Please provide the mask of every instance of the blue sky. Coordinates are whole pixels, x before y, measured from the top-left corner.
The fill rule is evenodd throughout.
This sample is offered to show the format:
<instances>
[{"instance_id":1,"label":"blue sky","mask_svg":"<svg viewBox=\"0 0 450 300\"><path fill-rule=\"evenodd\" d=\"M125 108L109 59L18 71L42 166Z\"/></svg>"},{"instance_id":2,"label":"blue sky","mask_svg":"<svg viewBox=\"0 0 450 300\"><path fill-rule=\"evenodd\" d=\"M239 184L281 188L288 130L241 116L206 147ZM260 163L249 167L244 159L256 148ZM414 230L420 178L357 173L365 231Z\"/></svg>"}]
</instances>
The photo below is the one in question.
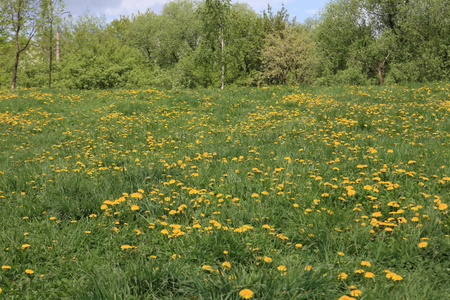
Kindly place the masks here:
<instances>
[{"instance_id":1,"label":"blue sky","mask_svg":"<svg viewBox=\"0 0 450 300\"><path fill-rule=\"evenodd\" d=\"M122 15L130 15L139 11L144 12L149 8L158 13L160 12L165 3L169 2L171 0L65 0L66 6L65 10L70 11L73 16L76 17L86 11L100 16L104 15L108 22ZM329 2L329 0L286 0L282 1L274 0L261 1L255 0L232 1L234 2L243 2L248 4L258 13L259 13L266 9L269 3L273 10L275 12L281 9L283 3L291 18L296 17L298 22L303 22L306 18L314 16L315 13L324 7L325 3Z\"/></svg>"}]
</instances>

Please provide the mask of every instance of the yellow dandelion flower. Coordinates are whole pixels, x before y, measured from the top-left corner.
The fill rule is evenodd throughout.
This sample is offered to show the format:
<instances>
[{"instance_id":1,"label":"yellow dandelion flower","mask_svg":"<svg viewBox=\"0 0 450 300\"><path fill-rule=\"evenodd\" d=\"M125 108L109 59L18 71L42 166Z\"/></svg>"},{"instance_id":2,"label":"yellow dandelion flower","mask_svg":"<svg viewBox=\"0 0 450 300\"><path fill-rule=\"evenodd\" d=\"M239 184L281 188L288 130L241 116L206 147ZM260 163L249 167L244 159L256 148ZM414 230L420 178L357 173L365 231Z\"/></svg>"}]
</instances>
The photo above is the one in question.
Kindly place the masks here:
<instances>
[{"instance_id":1,"label":"yellow dandelion flower","mask_svg":"<svg viewBox=\"0 0 450 300\"><path fill-rule=\"evenodd\" d=\"M371 263L367 261L362 261L361 264L361 266L365 266L370 267L371 265Z\"/></svg>"},{"instance_id":2,"label":"yellow dandelion flower","mask_svg":"<svg viewBox=\"0 0 450 300\"><path fill-rule=\"evenodd\" d=\"M438 207L438 209L442 211L442 210L446 210L448 207L449 206L445 203L440 203Z\"/></svg>"},{"instance_id":3,"label":"yellow dandelion flower","mask_svg":"<svg viewBox=\"0 0 450 300\"><path fill-rule=\"evenodd\" d=\"M310 265L306 265L308 266L305 266L304 270L307 271L311 271L313 267Z\"/></svg>"},{"instance_id":4,"label":"yellow dandelion flower","mask_svg":"<svg viewBox=\"0 0 450 300\"><path fill-rule=\"evenodd\" d=\"M404 217L401 217L397 218L398 223L407 223L407 221Z\"/></svg>"},{"instance_id":5,"label":"yellow dandelion flower","mask_svg":"<svg viewBox=\"0 0 450 300\"><path fill-rule=\"evenodd\" d=\"M280 271L286 271L287 270L286 266L282 265L281 265L276 268Z\"/></svg>"},{"instance_id":6,"label":"yellow dandelion flower","mask_svg":"<svg viewBox=\"0 0 450 300\"><path fill-rule=\"evenodd\" d=\"M29 248L31 246L28 244L23 244L21 247L22 250Z\"/></svg>"},{"instance_id":7,"label":"yellow dandelion flower","mask_svg":"<svg viewBox=\"0 0 450 300\"><path fill-rule=\"evenodd\" d=\"M139 206L135 204L134 203L131 207L131 210L134 211L139 210Z\"/></svg>"},{"instance_id":8,"label":"yellow dandelion flower","mask_svg":"<svg viewBox=\"0 0 450 300\"><path fill-rule=\"evenodd\" d=\"M362 295L362 292L360 290L356 289L354 291L353 289L350 293L351 296L358 297Z\"/></svg>"},{"instance_id":9,"label":"yellow dandelion flower","mask_svg":"<svg viewBox=\"0 0 450 300\"><path fill-rule=\"evenodd\" d=\"M301 248L302 248L303 245L299 243L298 243L294 245L296 246L294 247Z\"/></svg>"},{"instance_id":10,"label":"yellow dandelion flower","mask_svg":"<svg viewBox=\"0 0 450 300\"><path fill-rule=\"evenodd\" d=\"M426 242L420 242L418 245L419 248L424 248L428 246L428 243Z\"/></svg>"},{"instance_id":11,"label":"yellow dandelion flower","mask_svg":"<svg viewBox=\"0 0 450 300\"><path fill-rule=\"evenodd\" d=\"M202 268L204 270L211 272L215 271L214 270L211 266L207 265L203 265Z\"/></svg>"},{"instance_id":12,"label":"yellow dandelion flower","mask_svg":"<svg viewBox=\"0 0 450 300\"><path fill-rule=\"evenodd\" d=\"M395 274L390 278L394 281L399 281L403 280L403 277L397 274Z\"/></svg>"},{"instance_id":13,"label":"yellow dandelion flower","mask_svg":"<svg viewBox=\"0 0 450 300\"><path fill-rule=\"evenodd\" d=\"M253 292L252 290L248 289L243 289L239 292L239 296L243 299L248 299L252 298L254 293Z\"/></svg>"},{"instance_id":14,"label":"yellow dandelion flower","mask_svg":"<svg viewBox=\"0 0 450 300\"><path fill-rule=\"evenodd\" d=\"M347 279L348 277L348 275L346 273L342 272L338 274L338 279Z\"/></svg>"},{"instance_id":15,"label":"yellow dandelion flower","mask_svg":"<svg viewBox=\"0 0 450 300\"><path fill-rule=\"evenodd\" d=\"M378 212L373 213L372 216L375 217L381 217L382 215L382 213L378 211Z\"/></svg>"},{"instance_id":16,"label":"yellow dandelion flower","mask_svg":"<svg viewBox=\"0 0 450 300\"><path fill-rule=\"evenodd\" d=\"M133 246L127 245L122 245L121 248L122 250L131 249L133 248Z\"/></svg>"},{"instance_id":17,"label":"yellow dandelion flower","mask_svg":"<svg viewBox=\"0 0 450 300\"><path fill-rule=\"evenodd\" d=\"M224 262L223 261L222 266L224 270L228 270L232 267L231 266L230 262Z\"/></svg>"},{"instance_id":18,"label":"yellow dandelion flower","mask_svg":"<svg viewBox=\"0 0 450 300\"><path fill-rule=\"evenodd\" d=\"M143 195L142 194L137 192L138 193L133 193L131 194L131 198L142 199Z\"/></svg>"},{"instance_id":19,"label":"yellow dandelion flower","mask_svg":"<svg viewBox=\"0 0 450 300\"><path fill-rule=\"evenodd\" d=\"M7 265L3 265L1 268L4 270L11 269L11 267Z\"/></svg>"},{"instance_id":20,"label":"yellow dandelion flower","mask_svg":"<svg viewBox=\"0 0 450 300\"><path fill-rule=\"evenodd\" d=\"M27 274L33 274L34 272L34 271L30 269L26 269L25 272Z\"/></svg>"},{"instance_id":21,"label":"yellow dandelion flower","mask_svg":"<svg viewBox=\"0 0 450 300\"><path fill-rule=\"evenodd\" d=\"M265 256L264 256L263 260L265 261L263 262L270 263L272 262L272 258Z\"/></svg>"},{"instance_id":22,"label":"yellow dandelion flower","mask_svg":"<svg viewBox=\"0 0 450 300\"><path fill-rule=\"evenodd\" d=\"M369 278L374 278L375 276L375 274L371 272L366 272L364 275L364 277Z\"/></svg>"}]
</instances>

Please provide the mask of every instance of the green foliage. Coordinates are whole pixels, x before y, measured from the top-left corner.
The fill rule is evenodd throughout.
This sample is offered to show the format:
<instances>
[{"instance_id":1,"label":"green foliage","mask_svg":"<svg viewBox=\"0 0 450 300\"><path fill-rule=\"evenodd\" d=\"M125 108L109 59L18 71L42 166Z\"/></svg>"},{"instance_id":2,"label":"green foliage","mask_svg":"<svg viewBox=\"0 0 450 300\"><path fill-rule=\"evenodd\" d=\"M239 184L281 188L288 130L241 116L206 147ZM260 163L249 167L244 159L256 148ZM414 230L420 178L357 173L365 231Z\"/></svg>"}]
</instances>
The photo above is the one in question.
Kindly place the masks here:
<instances>
[{"instance_id":1,"label":"green foliage","mask_svg":"<svg viewBox=\"0 0 450 300\"><path fill-rule=\"evenodd\" d=\"M41 23L41 18L39 18L40 8L39 6L40 2L39 0L9 0L0 2L0 19L2 20L0 24L0 32L2 36L5 36L14 43L14 57L11 64L12 66L12 74L11 78L12 84L11 89L15 89L17 84L17 79L19 67L20 56L27 50Z\"/></svg>"},{"instance_id":2,"label":"green foliage","mask_svg":"<svg viewBox=\"0 0 450 300\"><path fill-rule=\"evenodd\" d=\"M99 89L124 87L135 81L133 74L135 68L140 64L146 65L136 49L125 44L122 40L116 37L123 35L127 28L128 23L125 19L108 25L103 21L90 15L84 15L74 25L73 31L66 31L67 35L64 42L64 48L63 57L60 64L60 71L55 79L55 86L80 89L84 89L101 88Z\"/></svg>"},{"instance_id":3,"label":"green foliage","mask_svg":"<svg viewBox=\"0 0 450 300\"><path fill-rule=\"evenodd\" d=\"M448 53L445 49L449 48L450 42L448 35L448 16L450 12L450 8L447 2L439 0L430 1L407 1L338 0L330 2L321 15L314 30L315 38L318 48L317 54L318 60L317 68L318 78L315 83L372 83L377 82L381 85L386 79L389 83L411 81L434 81L448 78Z\"/></svg>"},{"instance_id":4,"label":"green foliage","mask_svg":"<svg viewBox=\"0 0 450 300\"><path fill-rule=\"evenodd\" d=\"M11 77L13 65L12 63L14 60L13 52L14 48L12 41L8 40L7 35L0 35L0 88L6 88L10 87Z\"/></svg>"},{"instance_id":5,"label":"green foliage","mask_svg":"<svg viewBox=\"0 0 450 300\"><path fill-rule=\"evenodd\" d=\"M87 14L75 20L66 20L67 12L63 11L63 1L45 0L22 1L25 11L22 28L15 35L11 19L7 17L7 2L20 3L15 0L2 3L0 29L0 86L7 86L12 74L17 74L17 79L22 87L48 86L83 89L136 88L158 87L170 89L179 88L242 86L269 84L309 84L324 85L359 84L363 85L408 82L422 82L444 80L450 77L450 34L447 17L450 13L449 1L439 0L396 1L354 0L337 0L329 2L317 17L300 24L291 19L284 5L277 13L269 6L259 15L246 4L220 0L195 1L191 0L168 1L164 6L160 15L150 10L107 23L104 19ZM61 60L55 63L56 40L55 30L60 27ZM30 12L30 4L36 4L39 9ZM20 65L16 59L20 53Z\"/></svg>"},{"instance_id":6,"label":"green foliage","mask_svg":"<svg viewBox=\"0 0 450 300\"><path fill-rule=\"evenodd\" d=\"M286 25L285 29L281 31L271 33L264 39L264 47L261 54L263 67L262 70L262 76L271 84L287 84L310 83L312 80L312 56L314 44L312 39L309 35L307 31L301 28L297 29L292 25Z\"/></svg>"}]
</instances>

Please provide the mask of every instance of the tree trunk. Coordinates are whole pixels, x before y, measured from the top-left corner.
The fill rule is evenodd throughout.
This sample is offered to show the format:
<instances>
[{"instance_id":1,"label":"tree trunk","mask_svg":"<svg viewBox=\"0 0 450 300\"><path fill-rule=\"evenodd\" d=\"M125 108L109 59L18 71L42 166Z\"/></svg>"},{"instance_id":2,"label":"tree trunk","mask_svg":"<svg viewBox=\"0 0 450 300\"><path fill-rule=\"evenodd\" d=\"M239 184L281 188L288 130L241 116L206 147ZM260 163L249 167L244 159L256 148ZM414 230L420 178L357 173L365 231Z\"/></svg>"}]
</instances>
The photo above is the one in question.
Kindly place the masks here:
<instances>
[{"instance_id":1,"label":"tree trunk","mask_svg":"<svg viewBox=\"0 0 450 300\"><path fill-rule=\"evenodd\" d=\"M382 74L381 69L378 69L379 83L380 86L383 85L384 79Z\"/></svg>"},{"instance_id":2,"label":"tree trunk","mask_svg":"<svg viewBox=\"0 0 450 300\"><path fill-rule=\"evenodd\" d=\"M51 88L52 74L52 46L50 46L49 49L50 52L49 57L49 74L48 83L48 87Z\"/></svg>"},{"instance_id":3,"label":"tree trunk","mask_svg":"<svg viewBox=\"0 0 450 300\"><path fill-rule=\"evenodd\" d=\"M19 0L17 3L17 11L15 14L11 6L11 22L16 26L14 30L14 36L16 49L15 60L13 68L13 72L12 83L11 89L13 90L16 88L17 80L18 67L19 63L20 53L25 50L28 46L35 32L35 28L33 28L32 32L29 37L25 45L21 49L19 42L20 31L23 23L23 19L22 10L24 5L23 1Z\"/></svg>"},{"instance_id":4,"label":"tree trunk","mask_svg":"<svg viewBox=\"0 0 450 300\"><path fill-rule=\"evenodd\" d=\"M13 69L12 86L11 88L13 91L16 87L17 75L18 66L19 62L19 57L20 53L18 50L16 53L14 65Z\"/></svg>"},{"instance_id":5,"label":"tree trunk","mask_svg":"<svg viewBox=\"0 0 450 300\"><path fill-rule=\"evenodd\" d=\"M221 87L222 91L224 89L224 85L225 69L224 52L224 43L225 45L224 37L223 26L221 29L221 65Z\"/></svg>"},{"instance_id":6,"label":"tree trunk","mask_svg":"<svg viewBox=\"0 0 450 300\"><path fill-rule=\"evenodd\" d=\"M12 86L11 88L13 91L16 87L17 75L19 60L20 55L19 36L20 31L21 27L21 1L19 1L19 5L16 16L17 20L17 26L15 29L15 41L16 51L15 60L13 68ZM12 15L10 20L14 20L14 16Z\"/></svg>"},{"instance_id":7,"label":"tree trunk","mask_svg":"<svg viewBox=\"0 0 450 300\"><path fill-rule=\"evenodd\" d=\"M392 49L390 49L387 55L379 65L377 69L376 70L379 78L379 82L380 86L383 85L384 81L383 75L382 72L385 67L385 64L390 55L392 51Z\"/></svg>"},{"instance_id":8,"label":"tree trunk","mask_svg":"<svg viewBox=\"0 0 450 300\"><path fill-rule=\"evenodd\" d=\"M50 35L49 56L49 67L48 88L51 88L52 72L52 62L53 58L52 51L52 36L53 34L52 25L51 23L50 31Z\"/></svg>"},{"instance_id":9,"label":"tree trunk","mask_svg":"<svg viewBox=\"0 0 450 300\"><path fill-rule=\"evenodd\" d=\"M58 64L60 61L60 38L59 29L57 29L56 36L56 60Z\"/></svg>"}]
</instances>

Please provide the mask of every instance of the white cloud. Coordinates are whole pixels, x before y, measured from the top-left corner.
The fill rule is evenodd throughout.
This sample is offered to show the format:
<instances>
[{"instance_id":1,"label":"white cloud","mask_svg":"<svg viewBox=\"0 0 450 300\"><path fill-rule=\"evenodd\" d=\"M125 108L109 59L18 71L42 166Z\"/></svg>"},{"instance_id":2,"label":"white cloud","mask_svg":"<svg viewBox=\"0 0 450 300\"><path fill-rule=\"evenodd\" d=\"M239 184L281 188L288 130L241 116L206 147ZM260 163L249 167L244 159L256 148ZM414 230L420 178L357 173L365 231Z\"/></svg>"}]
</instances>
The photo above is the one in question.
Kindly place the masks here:
<instances>
[{"instance_id":1,"label":"white cloud","mask_svg":"<svg viewBox=\"0 0 450 300\"><path fill-rule=\"evenodd\" d=\"M171 0L66 0L66 10L70 11L75 16L79 15L87 11L94 14L101 15L105 15L108 20L108 17L116 17L120 15L130 15L139 11L144 13L149 8L156 12L160 11L165 3L169 2Z\"/></svg>"},{"instance_id":2,"label":"white cloud","mask_svg":"<svg viewBox=\"0 0 450 300\"><path fill-rule=\"evenodd\" d=\"M156 1L142 0L122 0L118 7L109 7L105 9L104 13L107 15L130 15L134 13L140 12L144 12L148 9L158 12L163 7L165 3L169 2L169 0L160 0Z\"/></svg>"},{"instance_id":3,"label":"white cloud","mask_svg":"<svg viewBox=\"0 0 450 300\"><path fill-rule=\"evenodd\" d=\"M273 12L275 12L279 10L282 6L282 3L286 5L293 2L292 0L269 0L265 1L255 0L240 0L232 2L241 2L249 4L253 9L255 12L259 13L268 8L269 3L271 7Z\"/></svg>"},{"instance_id":4,"label":"white cloud","mask_svg":"<svg viewBox=\"0 0 450 300\"><path fill-rule=\"evenodd\" d=\"M70 11L74 17L76 17L86 11L98 15L104 15L108 22L120 16L120 15L129 16L138 12L145 12L148 8L157 13L160 13L164 5L172 0L65 0L66 4L66 10ZM322 6L328 0L232 0L233 3L239 2L248 4L257 14L267 9L269 2L274 14L281 9L283 2L291 18L295 16L302 19L315 14L319 11L315 8Z\"/></svg>"}]
</instances>

